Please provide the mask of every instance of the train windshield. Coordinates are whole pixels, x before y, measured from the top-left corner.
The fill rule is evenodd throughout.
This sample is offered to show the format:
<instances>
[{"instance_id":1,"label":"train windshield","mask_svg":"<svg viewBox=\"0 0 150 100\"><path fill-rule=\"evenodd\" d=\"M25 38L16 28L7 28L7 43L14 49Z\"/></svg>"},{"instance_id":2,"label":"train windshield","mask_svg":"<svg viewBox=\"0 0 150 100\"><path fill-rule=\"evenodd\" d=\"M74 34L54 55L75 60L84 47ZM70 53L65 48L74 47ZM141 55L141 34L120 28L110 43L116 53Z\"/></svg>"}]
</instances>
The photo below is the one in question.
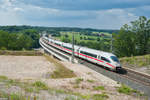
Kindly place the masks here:
<instances>
[{"instance_id":1,"label":"train windshield","mask_svg":"<svg viewBox=\"0 0 150 100\"><path fill-rule=\"evenodd\" d=\"M116 62L119 62L118 58L115 56L111 56L111 59Z\"/></svg>"}]
</instances>

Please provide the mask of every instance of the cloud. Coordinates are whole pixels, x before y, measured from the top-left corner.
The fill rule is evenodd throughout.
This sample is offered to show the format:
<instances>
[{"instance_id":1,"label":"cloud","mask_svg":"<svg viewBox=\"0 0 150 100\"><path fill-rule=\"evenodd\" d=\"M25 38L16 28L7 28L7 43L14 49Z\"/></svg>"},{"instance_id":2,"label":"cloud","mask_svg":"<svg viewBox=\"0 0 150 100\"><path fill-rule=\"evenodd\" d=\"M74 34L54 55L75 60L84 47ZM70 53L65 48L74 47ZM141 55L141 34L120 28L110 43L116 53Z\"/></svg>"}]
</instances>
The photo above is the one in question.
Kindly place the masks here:
<instances>
[{"instance_id":1,"label":"cloud","mask_svg":"<svg viewBox=\"0 0 150 100\"><path fill-rule=\"evenodd\" d=\"M43 7L48 8L68 10L100 10L104 9L121 8L131 8L140 7L146 5L150 5L150 1L148 0L102 0L104 1L100 0L43 0L45 1L41 0L18 0L21 1L27 4L30 4Z\"/></svg>"},{"instance_id":2,"label":"cloud","mask_svg":"<svg viewBox=\"0 0 150 100\"><path fill-rule=\"evenodd\" d=\"M148 16L150 17L148 11L150 10L149 1L147 0L143 0L143 4L140 0L123 0L125 1L119 0L104 0L106 1L95 0L89 1L91 0L75 0L77 1L69 0L19 0L0 0L0 14L1 18L0 21L0 25L23 25L50 26L55 27L53 26L62 27L81 27L85 28L90 27L88 28L109 29L119 29L123 24L127 24L131 21L137 19L139 15L143 15Z\"/></svg>"},{"instance_id":3,"label":"cloud","mask_svg":"<svg viewBox=\"0 0 150 100\"><path fill-rule=\"evenodd\" d=\"M129 13L128 11L121 9L114 9L104 10L100 10L90 11L92 10L86 11L78 11L73 10L73 11L62 10L47 8L43 8L35 6L28 5L26 10L21 13L21 17L22 15L26 21L26 23L31 23L35 25L53 26L63 26L68 27L66 26L79 27L90 27L94 28L113 29L118 29L124 24L126 24L133 20L137 19L137 16L132 13ZM24 16L25 15L27 16Z\"/></svg>"},{"instance_id":4,"label":"cloud","mask_svg":"<svg viewBox=\"0 0 150 100\"><path fill-rule=\"evenodd\" d=\"M15 24L20 25L21 24L20 19L20 18L17 13L17 12L23 10L20 8L14 7L16 6L12 3L16 1L14 0L1 0L0 3L1 3L0 10L0 17L1 15L0 21L0 25L17 25Z\"/></svg>"}]
</instances>

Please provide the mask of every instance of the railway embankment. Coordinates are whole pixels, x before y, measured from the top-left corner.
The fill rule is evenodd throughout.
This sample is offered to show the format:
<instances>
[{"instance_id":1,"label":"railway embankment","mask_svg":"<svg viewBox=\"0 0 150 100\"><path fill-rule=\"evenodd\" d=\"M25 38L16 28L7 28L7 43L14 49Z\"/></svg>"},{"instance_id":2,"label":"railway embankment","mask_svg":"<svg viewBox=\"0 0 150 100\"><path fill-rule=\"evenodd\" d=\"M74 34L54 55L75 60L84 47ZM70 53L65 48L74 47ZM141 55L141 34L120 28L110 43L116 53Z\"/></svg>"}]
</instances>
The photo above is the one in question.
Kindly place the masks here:
<instances>
[{"instance_id":1,"label":"railway embankment","mask_svg":"<svg viewBox=\"0 0 150 100\"><path fill-rule=\"evenodd\" d=\"M124 66L126 68L132 69L142 73L145 73L150 75L150 55L144 55L142 56L138 56L128 57L120 58L120 59L122 66Z\"/></svg>"},{"instance_id":2,"label":"railway embankment","mask_svg":"<svg viewBox=\"0 0 150 100\"><path fill-rule=\"evenodd\" d=\"M8 55L21 56L42 56L44 54L39 51L34 50L30 51L25 51L27 50L21 51L16 51L4 50L0 50L0 55Z\"/></svg>"},{"instance_id":3,"label":"railway embankment","mask_svg":"<svg viewBox=\"0 0 150 100\"><path fill-rule=\"evenodd\" d=\"M47 100L77 100L111 100L118 100L122 99L123 100L127 99L134 100L145 100L146 96L139 92L126 86L121 84L85 66L80 64L72 64L69 62L65 62L59 61L56 59L50 56L27 56L1 55L0 58L0 92L0 97L9 98L7 97L18 98L31 98L31 100L35 98L38 100L44 99Z\"/></svg>"}]
</instances>

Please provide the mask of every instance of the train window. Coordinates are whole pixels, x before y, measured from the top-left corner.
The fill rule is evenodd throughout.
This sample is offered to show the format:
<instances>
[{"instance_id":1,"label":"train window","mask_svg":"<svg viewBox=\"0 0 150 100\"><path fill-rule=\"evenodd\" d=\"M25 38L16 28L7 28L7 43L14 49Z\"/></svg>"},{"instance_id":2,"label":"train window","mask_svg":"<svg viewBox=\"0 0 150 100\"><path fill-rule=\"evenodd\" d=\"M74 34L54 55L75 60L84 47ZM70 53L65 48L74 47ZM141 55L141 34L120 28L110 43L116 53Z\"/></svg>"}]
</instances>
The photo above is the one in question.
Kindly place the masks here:
<instances>
[{"instance_id":1,"label":"train window","mask_svg":"<svg viewBox=\"0 0 150 100\"><path fill-rule=\"evenodd\" d=\"M101 57L101 60L105 61L110 63L110 62L107 58L103 57Z\"/></svg>"},{"instance_id":2,"label":"train window","mask_svg":"<svg viewBox=\"0 0 150 100\"><path fill-rule=\"evenodd\" d=\"M90 53L83 51L81 51L79 52L89 56L96 58L97 58L97 55Z\"/></svg>"},{"instance_id":3,"label":"train window","mask_svg":"<svg viewBox=\"0 0 150 100\"><path fill-rule=\"evenodd\" d=\"M113 61L118 62L119 62L118 58L116 56L112 56L110 57Z\"/></svg>"},{"instance_id":4,"label":"train window","mask_svg":"<svg viewBox=\"0 0 150 100\"><path fill-rule=\"evenodd\" d=\"M61 46L60 44L56 43L54 44Z\"/></svg>"}]
</instances>

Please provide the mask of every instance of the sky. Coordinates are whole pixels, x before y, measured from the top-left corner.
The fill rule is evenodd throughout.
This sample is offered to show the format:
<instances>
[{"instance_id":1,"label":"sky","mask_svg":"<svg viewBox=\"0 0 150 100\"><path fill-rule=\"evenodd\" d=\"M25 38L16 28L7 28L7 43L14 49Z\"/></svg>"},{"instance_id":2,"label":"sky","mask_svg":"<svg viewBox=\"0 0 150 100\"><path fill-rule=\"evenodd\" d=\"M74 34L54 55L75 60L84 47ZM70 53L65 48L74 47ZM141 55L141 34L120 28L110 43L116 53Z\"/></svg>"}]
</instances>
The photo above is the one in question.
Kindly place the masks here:
<instances>
[{"instance_id":1,"label":"sky","mask_svg":"<svg viewBox=\"0 0 150 100\"><path fill-rule=\"evenodd\" d=\"M0 25L25 25L38 26L59 27L78 27L85 28L106 29L120 29L122 25L127 24L129 24L131 20L132 21L136 20L140 16L145 16L150 19L150 12L149 14L150 8L150 0L0 0Z\"/></svg>"}]
</instances>

